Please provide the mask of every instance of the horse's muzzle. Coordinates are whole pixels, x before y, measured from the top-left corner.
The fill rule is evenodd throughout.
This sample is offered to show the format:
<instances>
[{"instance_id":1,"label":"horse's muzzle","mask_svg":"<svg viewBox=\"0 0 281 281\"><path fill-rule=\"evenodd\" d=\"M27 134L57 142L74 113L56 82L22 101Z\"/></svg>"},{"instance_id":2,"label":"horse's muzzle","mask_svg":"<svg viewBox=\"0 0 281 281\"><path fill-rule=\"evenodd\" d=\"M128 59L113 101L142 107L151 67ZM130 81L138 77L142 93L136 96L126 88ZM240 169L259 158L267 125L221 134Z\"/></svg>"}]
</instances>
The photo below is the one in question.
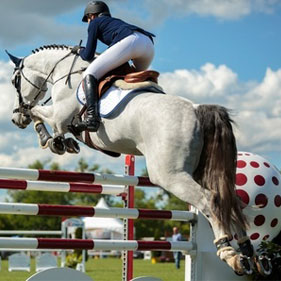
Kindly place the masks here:
<instances>
[{"instance_id":1,"label":"horse's muzzle","mask_svg":"<svg viewBox=\"0 0 281 281\"><path fill-rule=\"evenodd\" d=\"M30 124L32 120L30 116L29 115L25 115L21 113L14 113L11 121L18 127L22 129L24 129Z\"/></svg>"}]
</instances>

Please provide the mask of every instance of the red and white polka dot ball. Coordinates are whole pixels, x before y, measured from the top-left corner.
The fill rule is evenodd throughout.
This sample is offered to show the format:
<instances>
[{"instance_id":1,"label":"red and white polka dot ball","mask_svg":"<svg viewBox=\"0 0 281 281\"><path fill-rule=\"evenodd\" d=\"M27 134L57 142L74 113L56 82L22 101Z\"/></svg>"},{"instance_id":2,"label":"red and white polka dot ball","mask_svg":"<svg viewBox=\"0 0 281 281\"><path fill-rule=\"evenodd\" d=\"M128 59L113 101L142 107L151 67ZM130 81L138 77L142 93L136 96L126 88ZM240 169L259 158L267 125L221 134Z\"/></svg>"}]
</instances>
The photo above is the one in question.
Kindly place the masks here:
<instances>
[{"instance_id":1,"label":"red and white polka dot ball","mask_svg":"<svg viewBox=\"0 0 281 281\"><path fill-rule=\"evenodd\" d=\"M258 155L246 152L238 152L236 176L236 192L247 206L243 210L250 222L250 227L247 233L255 249L257 248L261 241L272 240L281 230L281 179L280 174L276 167L269 162L269 161ZM236 239L236 235L234 234L233 246L237 247Z\"/></svg>"}]
</instances>

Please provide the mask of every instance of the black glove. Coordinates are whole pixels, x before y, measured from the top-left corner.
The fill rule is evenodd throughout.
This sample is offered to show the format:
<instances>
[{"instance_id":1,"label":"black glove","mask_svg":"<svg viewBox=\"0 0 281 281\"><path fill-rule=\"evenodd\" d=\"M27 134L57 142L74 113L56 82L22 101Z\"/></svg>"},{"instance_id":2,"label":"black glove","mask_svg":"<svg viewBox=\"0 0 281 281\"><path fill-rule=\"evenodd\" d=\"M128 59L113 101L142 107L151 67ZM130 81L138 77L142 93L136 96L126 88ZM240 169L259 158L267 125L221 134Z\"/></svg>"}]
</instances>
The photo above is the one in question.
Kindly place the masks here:
<instances>
[{"instance_id":1,"label":"black glove","mask_svg":"<svg viewBox=\"0 0 281 281\"><path fill-rule=\"evenodd\" d=\"M80 54L79 53L79 49L80 51L81 46L77 45L75 46L71 49L71 53L72 53L76 55Z\"/></svg>"}]
</instances>

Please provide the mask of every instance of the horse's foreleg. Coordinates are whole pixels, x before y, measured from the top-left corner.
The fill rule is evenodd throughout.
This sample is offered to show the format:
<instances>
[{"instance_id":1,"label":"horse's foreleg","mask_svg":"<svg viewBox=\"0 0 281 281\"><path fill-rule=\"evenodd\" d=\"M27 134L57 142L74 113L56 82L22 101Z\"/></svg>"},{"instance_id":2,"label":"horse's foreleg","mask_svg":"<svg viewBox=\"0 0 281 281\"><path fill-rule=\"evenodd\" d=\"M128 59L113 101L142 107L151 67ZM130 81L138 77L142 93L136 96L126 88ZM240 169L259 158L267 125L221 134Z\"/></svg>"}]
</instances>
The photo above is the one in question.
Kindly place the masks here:
<instances>
[{"instance_id":1,"label":"horse's foreleg","mask_svg":"<svg viewBox=\"0 0 281 281\"><path fill-rule=\"evenodd\" d=\"M49 133L44 123L46 123L50 125L53 129L54 132L54 129L52 120L53 112L53 107L51 106L36 106L31 109L31 114L34 124L34 129L36 132L38 136L39 142L40 147L44 149L50 147L52 151L56 153L61 154L62 149L58 149L58 153L55 149L55 151L52 150L53 144L54 139L52 137Z\"/></svg>"},{"instance_id":2,"label":"horse's foreleg","mask_svg":"<svg viewBox=\"0 0 281 281\"><path fill-rule=\"evenodd\" d=\"M37 133L39 139L39 143L40 147L44 149L49 148L53 153L61 155L65 153L66 149L64 142L65 141L63 136L58 136L53 138L49 133L43 121L38 119L38 120L34 122L34 128Z\"/></svg>"},{"instance_id":3,"label":"horse's foreleg","mask_svg":"<svg viewBox=\"0 0 281 281\"><path fill-rule=\"evenodd\" d=\"M57 118L54 118L54 111L52 106L47 106L43 107L41 106L37 106L32 109L32 116L33 118L35 131L37 132L39 140L39 145L44 149L49 147L52 152L56 154L63 155L66 151L69 153L79 153L80 151L79 145L73 138L69 138L65 139L64 136L65 131L62 128L62 126L54 121ZM53 138L49 133L45 126L44 122L48 123L52 127L53 131Z\"/></svg>"},{"instance_id":4,"label":"horse's foreleg","mask_svg":"<svg viewBox=\"0 0 281 281\"><path fill-rule=\"evenodd\" d=\"M35 123L39 121L43 122L41 123L46 123L50 125L53 130L55 129L55 123L56 123L53 117L54 112L53 107L52 105L48 106L42 106L36 105L38 106L34 106L31 110L31 115L32 119L34 122Z\"/></svg>"},{"instance_id":5,"label":"horse's foreleg","mask_svg":"<svg viewBox=\"0 0 281 281\"><path fill-rule=\"evenodd\" d=\"M49 133L43 122L44 121L38 120L34 122L34 129L36 132L38 136L39 142L40 147L44 149L48 148L49 144L49 142L52 138L52 137Z\"/></svg>"}]
</instances>

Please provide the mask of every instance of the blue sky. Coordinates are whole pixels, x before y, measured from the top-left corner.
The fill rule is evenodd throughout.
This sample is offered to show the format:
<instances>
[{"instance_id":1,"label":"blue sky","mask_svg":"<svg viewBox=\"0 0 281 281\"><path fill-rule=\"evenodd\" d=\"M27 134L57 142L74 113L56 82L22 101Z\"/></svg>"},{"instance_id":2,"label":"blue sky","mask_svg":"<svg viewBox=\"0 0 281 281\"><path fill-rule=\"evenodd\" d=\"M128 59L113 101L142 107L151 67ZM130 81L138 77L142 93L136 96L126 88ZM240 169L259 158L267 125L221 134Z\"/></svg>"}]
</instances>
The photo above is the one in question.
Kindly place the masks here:
<instances>
[{"instance_id":1,"label":"blue sky","mask_svg":"<svg viewBox=\"0 0 281 281\"><path fill-rule=\"evenodd\" d=\"M236 132L238 149L259 154L267 158L280 169L281 165L281 130L281 41L280 31L281 21L281 1L277 0L156 0L112 0L107 2L111 9L113 15L131 23L139 25L156 34L155 47L156 52L152 67L161 73L160 84L168 94L179 95L190 99L195 103L218 103L234 110L234 118L238 125ZM44 161L48 160L59 162L63 167L71 169L82 156L90 163L98 163L119 173L123 173L122 160L111 159L83 147L80 156L56 156L39 148L33 128L22 130L15 127L10 121L15 91L9 82L12 72L12 68L4 51L6 49L19 56L29 55L33 49L43 45L57 43L76 45L82 38L85 45L87 34L87 24L80 22L87 1L66 0L48 1L25 0L27 1L3 0L1 4L0 19L0 88L1 92L0 113L0 160L1 166L10 166L25 167L37 159ZM144 161L141 157L137 170L139 173L144 166ZM100 44L97 51L103 51L106 47Z\"/></svg>"},{"instance_id":2,"label":"blue sky","mask_svg":"<svg viewBox=\"0 0 281 281\"><path fill-rule=\"evenodd\" d=\"M238 74L240 79L245 81L251 79L260 80L264 77L265 69L269 67L277 70L280 66L280 51L281 47L280 32L276 27L281 24L281 9L273 14L254 14L239 20L227 21L222 21L212 17L202 17L195 15L185 18L169 20L158 30L158 53L161 59L166 56L169 65L164 61L160 60L156 62L155 66L163 71L172 71L175 69L188 68L197 69L208 61L216 65L225 64Z\"/></svg>"}]
</instances>

